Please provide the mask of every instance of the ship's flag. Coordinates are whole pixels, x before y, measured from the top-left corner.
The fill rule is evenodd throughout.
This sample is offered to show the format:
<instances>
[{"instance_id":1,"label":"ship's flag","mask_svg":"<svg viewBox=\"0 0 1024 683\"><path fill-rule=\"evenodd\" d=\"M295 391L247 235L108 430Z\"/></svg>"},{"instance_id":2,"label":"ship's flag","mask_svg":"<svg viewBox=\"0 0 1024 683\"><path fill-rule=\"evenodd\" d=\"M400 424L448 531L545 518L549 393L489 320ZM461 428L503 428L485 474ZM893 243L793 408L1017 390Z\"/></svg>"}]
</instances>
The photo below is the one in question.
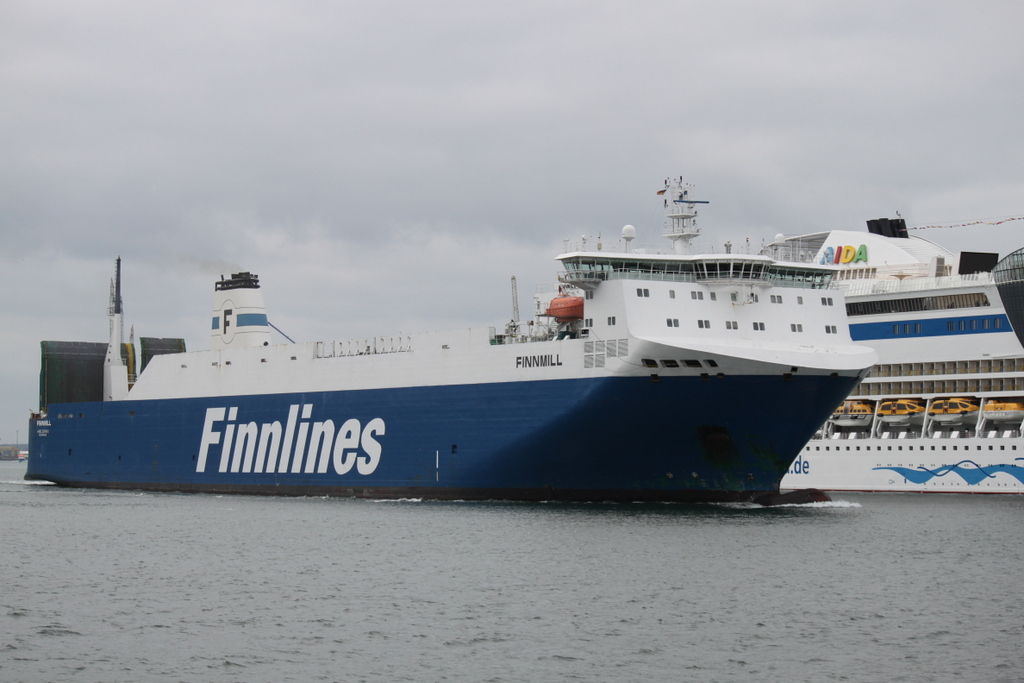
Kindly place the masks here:
<instances>
[{"instance_id":1,"label":"ship's flag","mask_svg":"<svg viewBox=\"0 0 1024 683\"><path fill-rule=\"evenodd\" d=\"M657 192L657 195L664 195L666 191L667 188L663 188Z\"/></svg>"}]
</instances>

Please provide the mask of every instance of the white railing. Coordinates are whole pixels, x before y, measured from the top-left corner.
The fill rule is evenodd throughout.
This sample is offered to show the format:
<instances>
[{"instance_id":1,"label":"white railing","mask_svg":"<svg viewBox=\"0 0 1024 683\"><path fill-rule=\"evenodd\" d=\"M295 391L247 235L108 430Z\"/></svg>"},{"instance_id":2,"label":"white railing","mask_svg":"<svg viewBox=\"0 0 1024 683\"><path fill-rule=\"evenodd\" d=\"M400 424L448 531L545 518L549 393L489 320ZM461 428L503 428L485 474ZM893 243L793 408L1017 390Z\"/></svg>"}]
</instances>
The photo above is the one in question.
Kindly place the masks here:
<instances>
[{"instance_id":1,"label":"white railing","mask_svg":"<svg viewBox=\"0 0 1024 683\"><path fill-rule=\"evenodd\" d=\"M900 293L931 290L943 290L960 287L983 286L993 284L992 273L977 273L975 274L940 277L921 277L896 280L838 281L847 297L877 294Z\"/></svg>"}]
</instances>

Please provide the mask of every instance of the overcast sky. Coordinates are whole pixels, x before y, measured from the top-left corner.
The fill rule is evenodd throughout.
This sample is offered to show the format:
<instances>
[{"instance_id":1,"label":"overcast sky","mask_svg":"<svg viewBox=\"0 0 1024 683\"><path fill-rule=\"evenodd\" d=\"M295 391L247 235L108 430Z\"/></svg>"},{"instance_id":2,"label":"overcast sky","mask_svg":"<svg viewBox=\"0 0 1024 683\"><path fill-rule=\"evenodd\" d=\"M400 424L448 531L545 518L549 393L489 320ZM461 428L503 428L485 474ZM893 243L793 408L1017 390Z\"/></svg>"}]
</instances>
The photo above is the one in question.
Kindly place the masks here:
<instances>
[{"instance_id":1,"label":"overcast sky","mask_svg":"<svg viewBox=\"0 0 1024 683\"><path fill-rule=\"evenodd\" d=\"M299 342L504 323L511 317L510 276L517 275L522 309L529 309L535 282L554 282L562 240L638 227L638 242L657 242L662 223L658 190L667 176L684 176L707 201L700 220L708 242L764 242L778 233L864 228L865 219L902 214L911 226L1024 216L1024 4L1017 2L790 1L470 2L191 2L2 0L0 15L0 444L26 438L28 413L37 407L40 340L106 341L109 281L116 256L123 256L126 321L141 336L184 337L190 349L207 349L213 284L221 274L244 269L260 275L271 321ZM1024 222L917 232L950 248L1007 253L1024 245Z\"/></svg>"}]
</instances>

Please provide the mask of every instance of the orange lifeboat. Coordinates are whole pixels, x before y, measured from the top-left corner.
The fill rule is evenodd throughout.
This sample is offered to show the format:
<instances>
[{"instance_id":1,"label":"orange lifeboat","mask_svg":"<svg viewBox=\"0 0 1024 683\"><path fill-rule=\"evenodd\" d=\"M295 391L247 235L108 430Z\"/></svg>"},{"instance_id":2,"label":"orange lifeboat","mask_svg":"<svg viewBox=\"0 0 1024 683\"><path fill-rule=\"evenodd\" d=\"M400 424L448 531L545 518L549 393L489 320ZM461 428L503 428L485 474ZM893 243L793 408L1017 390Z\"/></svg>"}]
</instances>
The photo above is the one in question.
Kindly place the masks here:
<instances>
[{"instance_id":1,"label":"orange lifeboat","mask_svg":"<svg viewBox=\"0 0 1024 683\"><path fill-rule=\"evenodd\" d=\"M584 299L581 297L570 297L560 296L551 300L545 315L553 317L560 322L564 322L574 320L582 320L584 312Z\"/></svg>"}]
</instances>

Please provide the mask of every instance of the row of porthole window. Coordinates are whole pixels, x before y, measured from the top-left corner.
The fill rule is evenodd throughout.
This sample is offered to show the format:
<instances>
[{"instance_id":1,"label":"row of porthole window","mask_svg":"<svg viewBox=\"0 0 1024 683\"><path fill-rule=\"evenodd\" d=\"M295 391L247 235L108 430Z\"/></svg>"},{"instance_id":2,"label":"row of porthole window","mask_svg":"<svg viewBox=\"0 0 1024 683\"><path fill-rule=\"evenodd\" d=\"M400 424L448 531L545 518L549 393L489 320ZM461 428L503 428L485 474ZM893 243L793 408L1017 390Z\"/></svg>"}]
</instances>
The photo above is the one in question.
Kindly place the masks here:
<instances>
[{"instance_id":1,"label":"row of porthole window","mask_svg":"<svg viewBox=\"0 0 1024 683\"><path fill-rule=\"evenodd\" d=\"M650 298L650 292L648 288L636 288L637 296L643 298ZM691 298L695 300L703 300L704 296L702 291L691 290ZM825 306L833 306L835 301L830 297L821 297L821 304ZM783 304L784 300L782 295L771 295L771 303ZM738 302L738 292L730 292L731 301ZM715 292L709 292L709 297L711 301L716 301L717 297ZM758 295L751 294L751 302L758 303ZM675 290L669 290L669 297L675 299ZM803 296L797 296L797 303L803 305Z\"/></svg>"},{"instance_id":2,"label":"row of porthole window","mask_svg":"<svg viewBox=\"0 0 1024 683\"><path fill-rule=\"evenodd\" d=\"M669 318L665 320L668 327L679 328L679 319L673 318ZM698 320L698 329L710 329L711 327L709 320ZM765 331L765 323L761 322L752 322L754 331ZM827 334L838 334L838 328L834 325L826 325L825 330ZM726 325L726 329L738 329L738 321L725 321ZM801 333L803 332L802 324L791 324L791 331ZM610 321L609 324L614 324Z\"/></svg>"},{"instance_id":3,"label":"row of porthole window","mask_svg":"<svg viewBox=\"0 0 1024 683\"><path fill-rule=\"evenodd\" d=\"M951 320L947 322L947 331L951 332L984 329L982 330L995 329L1002 329L1002 320L999 318L984 318L982 319L961 320L957 321ZM897 335L922 334L923 330L922 323L893 324L893 335Z\"/></svg>"}]
</instances>

